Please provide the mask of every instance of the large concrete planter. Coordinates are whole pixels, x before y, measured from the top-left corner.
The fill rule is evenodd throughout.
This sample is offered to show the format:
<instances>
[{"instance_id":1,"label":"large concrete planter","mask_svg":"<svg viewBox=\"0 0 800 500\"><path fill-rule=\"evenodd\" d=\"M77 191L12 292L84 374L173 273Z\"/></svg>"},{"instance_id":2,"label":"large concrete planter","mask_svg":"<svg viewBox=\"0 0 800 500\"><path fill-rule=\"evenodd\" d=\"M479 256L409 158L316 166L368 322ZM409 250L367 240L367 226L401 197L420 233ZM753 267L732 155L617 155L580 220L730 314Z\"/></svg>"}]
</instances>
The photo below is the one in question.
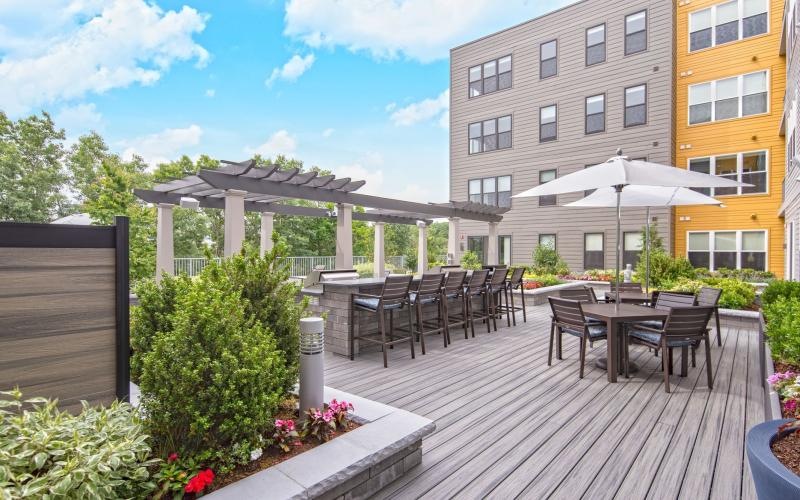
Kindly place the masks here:
<instances>
[{"instance_id":1,"label":"large concrete planter","mask_svg":"<svg viewBox=\"0 0 800 500\"><path fill-rule=\"evenodd\" d=\"M787 433L778 433L778 426L791 420L785 419L767 421L755 426L748 431L746 439L746 450L756 490L759 500L779 500L800 498L800 477L780 463L771 451L771 444L777 439Z\"/></svg>"},{"instance_id":2,"label":"large concrete planter","mask_svg":"<svg viewBox=\"0 0 800 500\"><path fill-rule=\"evenodd\" d=\"M423 438L435 431L435 422L409 412L326 387L324 400L329 401L334 398L351 402L355 409L352 417L362 426L297 456L210 493L206 498L217 500L264 499L355 499L368 498L421 462Z\"/></svg>"}]
</instances>

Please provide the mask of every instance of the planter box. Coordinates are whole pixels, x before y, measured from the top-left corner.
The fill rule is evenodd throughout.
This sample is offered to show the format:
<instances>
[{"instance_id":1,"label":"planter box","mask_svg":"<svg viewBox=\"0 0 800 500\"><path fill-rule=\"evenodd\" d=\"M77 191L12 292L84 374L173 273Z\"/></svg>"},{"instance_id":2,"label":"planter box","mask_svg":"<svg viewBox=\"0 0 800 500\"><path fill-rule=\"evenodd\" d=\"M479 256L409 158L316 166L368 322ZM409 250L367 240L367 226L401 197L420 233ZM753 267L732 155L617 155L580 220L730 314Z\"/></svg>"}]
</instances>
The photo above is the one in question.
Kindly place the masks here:
<instances>
[{"instance_id":1,"label":"planter box","mask_svg":"<svg viewBox=\"0 0 800 500\"><path fill-rule=\"evenodd\" d=\"M772 453L771 445L778 436L778 426L791 420L785 419L768 421L755 426L748 431L746 441L746 451L758 498L762 500L800 498L800 477L783 465Z\"/></svg>"},{"instance_id":2,"label":"planter box","mask_svg":"<svg viewBox=\"0 0 800 500\"><path fill-rule=\"evenodd\" d=\"M354 403L355 412L350 415L362 426L299 455L217 490L206 496L210 499L221 500L232 499L299 499L312 498L335 499L353 499L368 498L421 462L423 438L435 431L435 422L409 412L326 387L325 392L325 402L334 398Z\"/></svg>"},{"instance_id":3,"label":"planter box","mask_svg":"<svg viewBox=\"0 0 800 500\"><path fill-rule=\"evenodd\" d=\"M548 303L547 297L552 296L557 296L561 290L579 288L585 285L589 284L589 282L577 281L572 281L556 285L523 291L526 297L526 305L540 305ZM532 302L528 301L532 298Z\"/></svg>"}]
</instances>

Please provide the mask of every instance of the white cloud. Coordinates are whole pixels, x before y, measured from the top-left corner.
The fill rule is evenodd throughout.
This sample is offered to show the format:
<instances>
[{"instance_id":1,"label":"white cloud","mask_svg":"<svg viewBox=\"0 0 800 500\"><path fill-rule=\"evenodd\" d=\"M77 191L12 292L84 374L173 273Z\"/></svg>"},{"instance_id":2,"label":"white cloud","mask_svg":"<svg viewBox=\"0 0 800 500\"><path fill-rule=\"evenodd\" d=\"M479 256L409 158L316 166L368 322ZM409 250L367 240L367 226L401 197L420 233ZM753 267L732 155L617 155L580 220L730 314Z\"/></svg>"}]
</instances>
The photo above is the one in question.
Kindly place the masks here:
<instances>
[{"instance_id":1,"label":"white cloud","mask_svg":"<svg viewBox=\"0 0 800 500\"><path fill-rule=\"evenodd\" d=\"M121 145L125 148L122 155L124 159L129 160L134 154L140 156L151 166L175 160L180 154L186 154L186 149L198 145L203 134L202 128L195 123L185 128L170 128L157 133L147 135L121 142Z\"/></svg>"},{"instance_id":2,"label":"white cloud","mask_svg":"<svg viewBox=\"0 0 800 500\"><path fill-rule=\"evenodd\" d=\"M425 62L446 58L450 48L461 43L509 26L576 0L508 0L501 2L494 0L352 0L289 0L286 5L286 19L285 34L294 37L315 48L323 46L342 46L352 51L367 51L375 58L388 59L403 56Z\"/></svg>"},{"instance_id":3,"label":"white cloud","mask_svg":"<svg viewBox=\"0 0 800 500\"><path fill-rule=\"evenodd\" d=\"M333 128L327 128L322 132L322 136L325 138L328 138L332 136L335 131L335 129Z\"/></svg>"},{"instance_id":4,"label":"white cloud","mask_svg":"<svg viewBox=\"0 0 800 500\"><path fill-rule=\"evenodd\" d=\"M375 165L370 166L369 162L377 159L373 154L367 153L362 161L340 166L331 170L338 177L348 177L354 180L366 180L365 185L358 190L359 193L425 203L432 201L440 201L441 196L436 196L433 190L414 183L396 183L386 182L384 171ZM383 162L383 158L379 158L379 165Z\"/></svg>"},{"instance_id":5,"label":"white cloud","mask_svg":"<svg viewBox=\"0 0 800 500\"><path fill-rule=\"evenodd\" d=\"M66 134L70 137L76 136L92 130L97 130L101 127L103 122L101 113L97 111L95 103L84 103L75 105L62 107L54 116L53 119L57 127L65 129Z\"/></svg>"},{"instance_id":6,"label":"white cloud","mask_svg":"<svg viewBox=\"0 0 800 500\"><path fill-rule=\"evenodd\" d=\"M205 96L209 98L211 98L215 97L215 89L207 89L205 92Z\"/></svg>"},{"instance_id":7,"label":"white cloud","mask_svg":"<svg viewBox=\"0 0 800 500\"><path fill-rule=\"evenodd\" d=\"M4 53L0 65L0 107L13 116L40 106L80 98L89 93L101 93L133 84L150 85L157 81L175 61L195 60L198 66L205 65L209 56L208 52L193 40L194 35L204 30L208 16L184 5L180 11L166 11L144 0L116 0L112 2L49 0L55 10L37 7L49 15L54 11L56 19L45 26L25 31L20 29L15 32L11 25L22 19L38 20L44 18L28 11L27 15L17 14L16 21L0 16L0 48ZM22 2L10 2L11 7L4 2L0 9L1 15L7 9L14 11Z\"/></svg>"},{"instance_id":8,"label":"white cloud","mask_svg":"<svg viewBox=\"0 0 800 500\"><path fill-rule=\"evenodd\" d=\"M410 126L422 122L433 120L437 120L441 126L446 127L449 120L449 88L435 98L430 98L410 104L404 107L394 110L390 116L391 121L398 126Z\"/></svg>"},{"instance_id":9,"label":"white cloud","mask_svg":"<svg viewBox=\"0 0 800 500\"><path fill-rule=\"evenodd\" d=\"M283 129L274 133L262 144L254 148L245 148L245 153L249 155L259 154L266 157L273 157L279 154L290 155L296 151L297 145L297 139L287 131Z\"/></svg>"},{"instance_id":10,"label":"white cloud","mask_svg":"<svg viewBox=\"0 0 800 500\"><path fill-rule=\"evenodd\" d=\"M394 110L397 106L396 102L390 102L385 106L385 110L386 112L390 112Z\"/></svg>"},{"instance_id":11,"label":"white cloud","mask_svg":"<svg viewBox=\"0 0 800 500\"><path fill-rule=\"evenodd\" d=\"M265 81L265 85L270 87L279 79L289 82L294 82L312 66L315 61L315 54L309 54L304 57L294 54L281 68L274 68L269 78Z\"/></svg>"}]
</instances>

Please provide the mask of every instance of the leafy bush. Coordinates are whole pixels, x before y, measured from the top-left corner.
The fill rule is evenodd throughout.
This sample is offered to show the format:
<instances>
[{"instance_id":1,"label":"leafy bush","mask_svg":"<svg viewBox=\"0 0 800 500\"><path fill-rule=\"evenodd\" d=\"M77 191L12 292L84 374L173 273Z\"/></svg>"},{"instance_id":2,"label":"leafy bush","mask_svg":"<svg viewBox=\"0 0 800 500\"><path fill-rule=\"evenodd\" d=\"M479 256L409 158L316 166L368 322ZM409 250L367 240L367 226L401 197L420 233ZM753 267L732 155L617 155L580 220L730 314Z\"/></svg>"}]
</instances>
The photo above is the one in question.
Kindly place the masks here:
<instances>
[{"instance_id":1,"label":"leafy bush","mask_svg":"<svg viewBox=\"0 0 800 500\"><path fill-rule=\"evenodd\" d=\"M650 254L650 283L653 288L669 288L675 282L681 278L687 278L694 279L696 275L695 271L688 259L681 257L673 257L664 252L657 251ZM636 267L636 274L643 279L646 275L646 265L644 259L640 259Z\"/></svg>"},{"instance_id":2,"label":"leafy bush","mask_svg":"<svg viewBox=\"0 0 800 500\"><path fill-rule=\"evenodd\" d=\"M354 266L360 278L369 277L373 277L374 273L374 262L365 262ZM393 274L399 272L405 273L405 270L398 271L393 265L387 263L385 266L385 270Z\"/></svg>"},{"instance_id":3,"label":"leafy bush","mask_svg":"<svg viewBox=\"0 0 800 500\"><path fill-rule=\"evenodd\" d=\"M107 408L84 406L80 414L74 415L57 410L56 402L39 398L27 400L23 411L22 393L16 390L1 393L10 399L0 401L0 490L2 498L137 498L146 497L155 486L149 479L148 467L157 461L148 459L151 449L138 415L128 404L116 402Z\"/></svg>"},{"instance_id":4,"label":"leafy bush","mask_svg":"<svg viewBox=\"0 0 800 500\"><path fill-rule=\"evenodd\" d=\"M715 271L710 271L706 268L696 268L695 272L698 277L709 277L714 278L719 277L737 279L742 281L759 283L764 282L771 282L775 277L774 273L767 271L760 271L752 269L736 269L720 268Z\"/></svg>"},{"instance_id":5,"label":"leafy bush","mask_svg":"<svg viewBox=\"0 0 800 500\"><path fill-rule=\"evenodd\" d=\"M557 285L562 283L562 280L558 277L554 275L550 274L537 275L533 274L527 274L527 272L524 276L526 282L534 282L538 284L535 288L551 286Z\"/></svg>"},{"instance_id":6,"label":"leafy bush","mask_svg":"<svg viewBox=\"0 0 800 500\"><path fill-rule=\"evenodd\" d=\"M159 333L154 340L152 350L144 355L141 379L141 403L148 418L146 422L161 455L175 451L189 457L210 449L217 453L216 459L223 463L238 450L249 451L260 446L262 436L272 425L273 416L286 389L287 370L285 357L272 331L247 311L255 309L233 285L234 279L229 282L223 279L223 270L235 274L237 266L244 263L244 258L236 258L209 273L204 271L185 295L177 298L172 330ZM271 280L271 276L263 275L266 288Z\"/></svg>"},{"instance_id":7,"label":"leafy bush","mask_svg":"<svg viewBox=\"0 0 800 500\"><path fill-rule=\"evenodd\" d=\"M774 302L780 298L800 298L800 282L777 280L770 283L763 291L761 295L761 301L764 306Z\"/></svg>"},{"instance_id":8,"label":"leafy bush","mask_svg":"<svg viewBox=\"0 0 800 500\"><path fill-rule=\"evenodd\" d=\"M752 305L755 300L755 288L750 284L738 280L727 278L708 278L700 280L685 278L679 278L676 282L672 283L671 286L663 288L664 290L680 292L688 292L697 294L703 286L718 288L722 289L722 293L720 297L719 304L720 308L733 309L744 309Z\"/></svg>"},{"instance_id":9,"label":"leafy bush","mask_svg":"<svg viewBox=\"0 0 800 500\"><path fill-rule=\"evenodd\" d=\"M800 298L794 297L780 297L764 305L763 310L767 323L766 335L772 354L774 358L785 363L796 364L800 363Z\"/></svg>"},{"instance_id":10,"label":"leafy bush","mask_svg":"<svg viewBox=\"0 0 800 500\"><path fill-rule=\"evenodd\" d=\"M471 251L467 251L462 254L461 259L461 265L462 269L469 270L480 270L482 267L482 263L477 254Z\"/></svg>"},{"instance_id":11,"label":"leafy bush","mask_svg":"<svg viewBox=\"0 0 800 500\"><path fill-rule=\"evenodd\" d=\"M540 274L563 275L569 273L569 268L556 249L549 245L537 245L534 250L532 255L533 261L533 265L529 270L534 274Z\"/></svg>"}]
</instances>

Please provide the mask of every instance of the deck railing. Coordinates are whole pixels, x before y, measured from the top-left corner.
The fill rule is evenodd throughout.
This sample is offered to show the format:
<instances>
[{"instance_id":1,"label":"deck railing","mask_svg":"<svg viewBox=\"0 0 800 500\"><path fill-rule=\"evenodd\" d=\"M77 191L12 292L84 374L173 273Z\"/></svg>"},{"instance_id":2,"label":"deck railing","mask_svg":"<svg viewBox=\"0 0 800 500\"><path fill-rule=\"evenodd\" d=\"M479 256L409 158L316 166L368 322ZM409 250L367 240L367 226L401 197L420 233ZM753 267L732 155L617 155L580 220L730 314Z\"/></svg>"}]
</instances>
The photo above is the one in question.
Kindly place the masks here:
<instances>
[{"instance_id":1,"label":"deck railing","mask_svg":"<svg viewBox=\"0 0 800 500\"><path fill-rule=\"evenodd\" d=\"M286 259L290 262L291 276L296 277L305 277L312 270L318 266L322 266L326 269L335 269L335 256L293 256ZM174 269L176 274L186 273L189 276L197 276L208 263L207 259L203 258L174 258ZM395 269L406 269L406 261L405 256L390 256L386 258L386 264ZM354 256L353 261L354 265L359 265L372 261L366 256ZM218 262L220 258L214 258Z\"/></svg>"}]
</instances>

